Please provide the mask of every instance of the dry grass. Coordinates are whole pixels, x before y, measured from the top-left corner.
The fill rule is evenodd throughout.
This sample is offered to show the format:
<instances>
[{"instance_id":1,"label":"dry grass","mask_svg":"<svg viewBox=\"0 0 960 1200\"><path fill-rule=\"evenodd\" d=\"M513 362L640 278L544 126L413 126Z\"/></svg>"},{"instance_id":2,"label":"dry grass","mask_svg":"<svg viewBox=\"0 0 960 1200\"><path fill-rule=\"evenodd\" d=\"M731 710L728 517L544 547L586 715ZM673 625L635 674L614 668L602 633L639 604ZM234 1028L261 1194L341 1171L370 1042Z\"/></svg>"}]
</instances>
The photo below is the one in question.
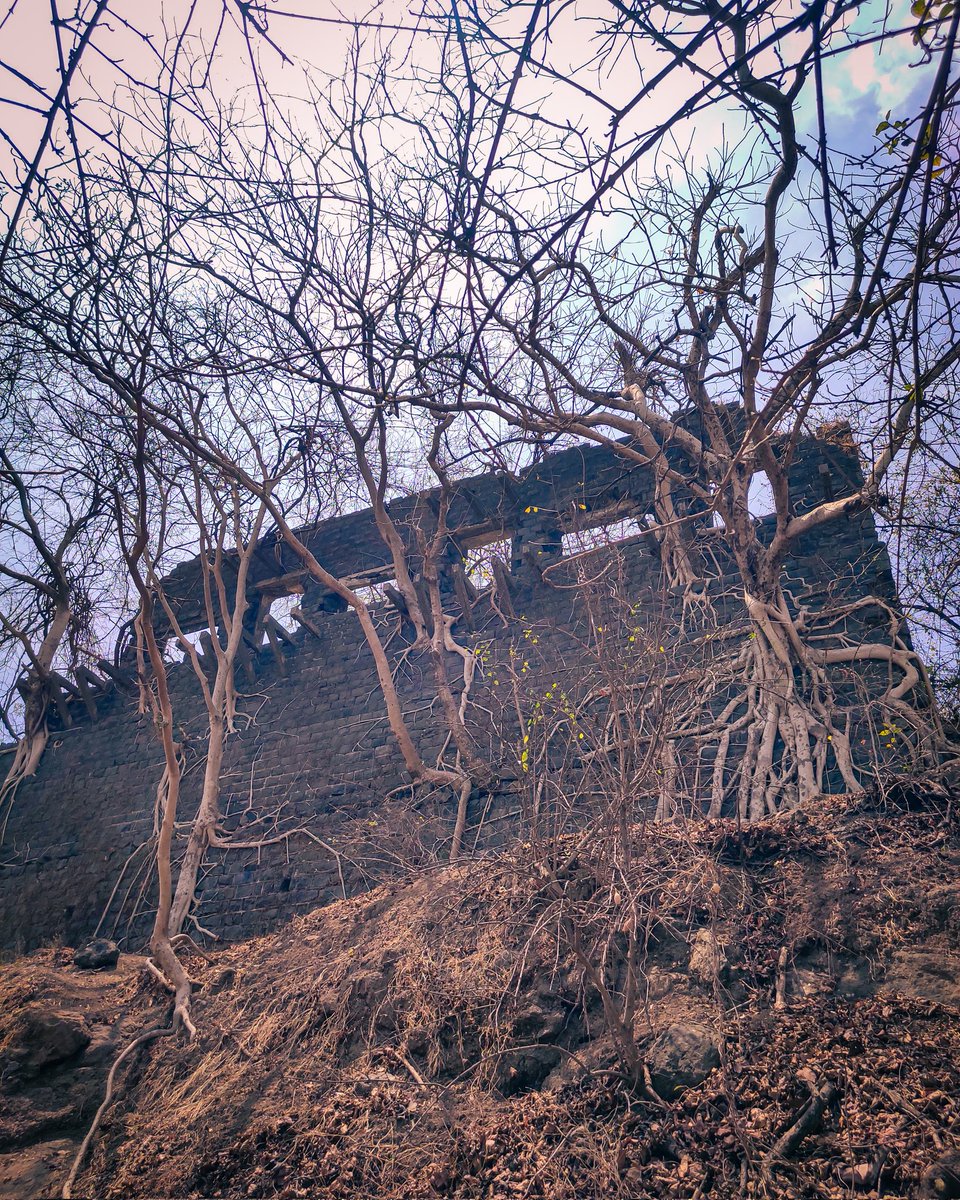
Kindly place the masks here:
<instances>
[{"instance_id":1,"label":"dry grass","mask_svg":"<svg viewBox=\"0 0 960 1200\"><path fill-rule=\"evenodd\" d=\"M193 959L200 1040L192 1046L154 1045L133 1070L79 1184L79 1193L110 1197L452 1197L608 1198L760 1195L851 1196L855 1174L884 1151L883 1196L909 1195L926 1165L960 1144L960 1105L954 1093L960 1034L956 1011L928 999L878 993L874 982L887 955L906 945L954 955L960 948L960 853L954 816L938 799L903 791L890 799L846 798L740 831L730 823L635 830L628 866L614 843L563 843L551 866L529 849L421 875L297 919L276 934ZM672 1105L658 1105L627 1079L597 987L628 1022L641 1057L653 1032L681 1019L709 1026L722 1047L722 1066ZM802 1107L810 1080L835 1083L841 1098L789 1162L770 1167L764 1157ZM711 929L730 961L720 978L698 983L687 976L690 942L698 929ZM782 947L791 965L786 1011L772 1007Z\"/></svg>"}]
</instances>

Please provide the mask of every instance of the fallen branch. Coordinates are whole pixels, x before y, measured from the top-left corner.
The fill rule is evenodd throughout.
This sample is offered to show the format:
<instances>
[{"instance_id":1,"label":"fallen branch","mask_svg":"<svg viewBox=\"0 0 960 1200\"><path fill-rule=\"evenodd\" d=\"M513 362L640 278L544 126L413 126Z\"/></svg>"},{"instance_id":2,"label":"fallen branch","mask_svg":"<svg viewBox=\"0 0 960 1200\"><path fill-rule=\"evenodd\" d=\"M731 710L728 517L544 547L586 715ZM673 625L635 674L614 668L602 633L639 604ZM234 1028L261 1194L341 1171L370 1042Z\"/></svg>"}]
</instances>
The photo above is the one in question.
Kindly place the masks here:
<instances>
[{"instance_id":1,"label":"fallen branch","mask_svg":"<svg viewBox=\"0 0 960 1200\"><path fill-rule=\"evenodd\" d=\"M817 1127L825 1111L838 1095L838 1089L830 1082L818 1088L811 1086L811 1095L802 1107L793 1122L775 1143L763 1160L761 1169L764 1179L769 1183L774 1165L789 1158L797 1149L805 1137Z\"/></svg>"}]
</instances>

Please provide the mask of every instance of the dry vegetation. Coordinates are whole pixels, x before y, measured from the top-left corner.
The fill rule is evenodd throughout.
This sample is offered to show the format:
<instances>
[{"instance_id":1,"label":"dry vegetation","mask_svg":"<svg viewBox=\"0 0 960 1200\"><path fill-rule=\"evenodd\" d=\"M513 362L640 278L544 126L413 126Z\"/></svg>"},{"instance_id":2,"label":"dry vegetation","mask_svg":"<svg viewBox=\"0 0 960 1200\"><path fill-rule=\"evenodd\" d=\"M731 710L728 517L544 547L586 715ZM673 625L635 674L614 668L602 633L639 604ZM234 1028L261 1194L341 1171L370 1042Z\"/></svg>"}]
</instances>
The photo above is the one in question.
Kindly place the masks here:
<instances>
[{"instance_id":1,"label":"dry vegetation","mask_svg":"<svg viewBox=\"0 0 960 1200\"><path fill-rule=\"evenodd\" d=\"M870 796L825 799L808 810L739 829L733 822L634 830L631 866L613 861L603 845L564 843L551 869L532 865L525 850L421 874L300 918L273 935L191 959L199 1037L190 1045L158 1040L133 1059L74 1193L107 1197L620 1197L783 1196L916 1195L924 1171L960 1149L960 1101L956 1094L960 944L960 848L954 804L933 785ZM169 1002L145 973L134 988L130 971L104 979L99 1007L77 1004L75 971L63 949L40 952L9 971L3 1000L8 1014L36 1002L84 1012L87 1024L119 1011L126 1034L162 1024ZM719 1050L720 1065L678 1097L661 1101L631 1066L631 1047L645 1065L662 1030L682 1024L707 1034ZM4 1140L29 1147L82 1132L91 1112L31 1131L27 1100L40 1078L5 1097Z\"/></svg>"}]
</instances>

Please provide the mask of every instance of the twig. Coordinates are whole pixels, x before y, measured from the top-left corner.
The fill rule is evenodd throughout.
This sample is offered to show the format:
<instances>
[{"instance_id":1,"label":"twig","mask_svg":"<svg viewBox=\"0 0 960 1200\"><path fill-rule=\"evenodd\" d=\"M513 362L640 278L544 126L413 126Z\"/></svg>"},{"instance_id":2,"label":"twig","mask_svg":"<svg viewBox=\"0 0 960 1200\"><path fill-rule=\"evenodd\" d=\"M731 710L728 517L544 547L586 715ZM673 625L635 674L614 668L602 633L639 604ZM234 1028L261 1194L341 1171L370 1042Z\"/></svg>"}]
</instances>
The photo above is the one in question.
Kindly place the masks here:
<instances>
[{"instance_id":1,"label":"twig","mask_svg":"<svg viewBox=\"0 0 960 1200\"><path fill-rule=\"evenodd\" d=\"M774 1009L781 1012L787 1008L786 998L788 951L787 945L783 945L780 950L778 958L776 974Z\"/></svg>"},{"instance_id":2,"label":"twig","mask_svg":"<svg viewBox=\"0 0 960 1200\"><path fill-rule=\"evenodd\" d=\"M414 1080L421 1089L429 1090L428 1086L423 1077L405 1054L399 1050L394 1051L398 1059L406 1068Z\"/></svg>"}]
</instances>

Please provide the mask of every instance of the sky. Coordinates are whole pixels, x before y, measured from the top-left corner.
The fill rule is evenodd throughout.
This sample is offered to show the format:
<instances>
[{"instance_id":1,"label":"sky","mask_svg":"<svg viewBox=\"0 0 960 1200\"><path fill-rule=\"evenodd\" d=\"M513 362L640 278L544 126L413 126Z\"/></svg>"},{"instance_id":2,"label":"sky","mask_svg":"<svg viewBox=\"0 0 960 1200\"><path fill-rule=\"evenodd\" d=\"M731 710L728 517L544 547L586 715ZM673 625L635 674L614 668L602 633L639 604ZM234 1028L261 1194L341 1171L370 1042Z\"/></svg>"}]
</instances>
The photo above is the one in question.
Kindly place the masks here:
<instances>
[{"instance_id":1,"label":"sky","mask_svg":"<svg viewBox=\"0 0 960 1200\"><path fill-rule=\"evenodd\" d=\"M378 3L323 0L274 0L253 9L266 15L246 39L234 0L168 0L158 5L138 0L111 0L81 60L84 80L73 85L77 117L103 130L105 113L83 96L94 90L108 102L137 81L155 82L175 37L186 29L193 52L218 47L210 72L211 85L223 96L252 89L251 53L255 56L265 88L277 98L304 94L304 73L342 74L356 28L362 29L367 60L375 63L388 43L409 60L429 68L437 64L442 30L455 0L382 0ZM11 153L31 161L43 125L44 95L26 83L31 80L48 96L58 83L58 57L50 4L64 17L92 14L96 0L7 0L0 28L0 128L5 138L3 170L8 179ZM584 64L597 47L598 17L607 18L612 8L605 0L579 0L574 4L549 6L549 57L559 76L548 84L530 77L521 86L521 97L544 96L547 113L602 131L607 113L589 103L563 79L596 85L611 104L622 104L635 93L639 73L662 66L663 55L648 45L598 76ZM837 55L823 62L831 146L861 153L872 145L876 125L889 109L895 114L925 87L927 71L914 65L918 54L907 37ZM649 124L686 94L693 80L689 73L675 73L652 105L638 108L636 127ZM720 112L698 118L686 132L705 154L724 134ZM528 4L503 5L493 28L516 38L527 18ZM857 30L880 29L887 5L874 0L863 5L854 20ZM907 0L892 0L890 28L911 24Z\"/></svg>"},{"instance_id":2,"label":"sky","mask_svg":"<svg viewBox=\"0 0 960 1200\"><path fill-rule=\"evenodd\" d=\"M354 38L360 30L363 66L374 67L389 48L404 69L436 70L455 0L393 0L359 4L346 0L273 0L250 7L259 28L245 30L235 0L111 0L83 55L81 70L71 90L83 145L108 129L113 110L130 110L131 94L156 83L170 65L179 34L195 60L216 49L209 61L209 86L223 99L239 93L256 102L255 74L273 101L295 113L311 77L340 78L345 72ZM590 63L598 48L597 35L611 9L607 0L554 1L545 8L550 18L548 54L556 73L550 80L529 70L519 84L518 103L537 105L554 121L570 121L602 137L610 113L605 105L622 106L635 94L640 80L663 65L662 53L645 44L598 72ZM0 7L0 180L14 186L40 143L46 109L58 83L58 49L51 17L90 16L98 0L4 0ZM929 87L930 77L908 35L825 58L824 83L830 148L858 156L876 146L876 125L886 116L915 111ZM690 120L676 135L702 163L726 138L736 141L742 119L719 106ZM653 100L639 106L621 132L624 139L655 125L663 115L679 105L698 83L690 72L675 72ZM886 17L890 29L914 25L907 0L872 0L859 8L854 27L861 34L879 31ZM503 4L492 27L515 45L530 14L530 4ZM70 172L62 116L42 166ZM15 186L0 192L0 210L9 216L16 202ZM808 108L802 136L812 136L815 114ZM586 100L578 84L596 89L601 102ZM61 52L69 54L73 38L66 37ZM547 43L541 38L534 51L544 54Z\"/></svg>"}]
</instances>

